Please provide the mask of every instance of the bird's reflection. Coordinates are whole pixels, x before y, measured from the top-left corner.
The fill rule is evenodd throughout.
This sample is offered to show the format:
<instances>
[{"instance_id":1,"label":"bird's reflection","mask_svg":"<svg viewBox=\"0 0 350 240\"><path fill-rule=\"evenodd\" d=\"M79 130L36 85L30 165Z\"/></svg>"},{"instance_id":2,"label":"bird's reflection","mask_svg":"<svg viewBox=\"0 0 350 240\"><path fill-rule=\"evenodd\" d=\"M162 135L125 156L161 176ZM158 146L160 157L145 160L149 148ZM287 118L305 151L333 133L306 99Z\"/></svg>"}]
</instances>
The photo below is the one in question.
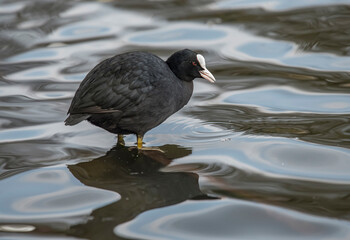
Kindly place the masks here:
<instances>
[{"instance_id":1,"label":"bird's reflection","mask_svg":"<svg viewBox=\"0 0 350 240\"><path fill-rule=\"evenodd\" d=\"M213 198L202 193L199 188L198 181L198 175L194 173L182 172L163 172L159 169L168 165L174 159L186 156L192 153L191 150L175 145L165 145L157 149L140 150L133 148L117 145L109 151L103 156L88 162L84 162L69 166L68 167L71 172L79 181L88 186L114 191L121 195L121 199L111 204L95 210L91 214L92 218L83 224L73 226L71 229L71 235L87 236L91 239L98 239L102 230L104 233L104 239L115 239L113 232L114 227L121 223L128 221L132 219L139 214L147 210L166 206L174 204L190 199L209 199Z\"/></svg>"}]
</instances>

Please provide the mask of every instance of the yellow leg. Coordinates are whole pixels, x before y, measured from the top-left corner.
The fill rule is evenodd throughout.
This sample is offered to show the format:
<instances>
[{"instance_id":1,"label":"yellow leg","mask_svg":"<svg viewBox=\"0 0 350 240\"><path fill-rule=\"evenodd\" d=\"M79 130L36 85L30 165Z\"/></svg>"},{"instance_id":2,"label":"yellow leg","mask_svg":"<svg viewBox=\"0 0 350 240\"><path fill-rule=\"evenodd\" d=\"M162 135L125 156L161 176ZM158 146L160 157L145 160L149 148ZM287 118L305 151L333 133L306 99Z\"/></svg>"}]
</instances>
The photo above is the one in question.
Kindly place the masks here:
<instances>
[{"instance_id":1,"label":"yellow leg","mask_svg":"<svg viewBox=\"0 0 350 240\"><path fill-rule=\"evenodd\" d=\"M142 148L143 142L143 136L137 135L137 148L140 149Z\"/></svg>"},{"instance_id":2,"label":"yellow leg","mask_svg":"<svg viewBox=\"0 0 350 240\"><path fill-rule=\"evenodd\" d=\"M124 139L122 134L118 134L118 137L117 144L124 146L125 146L125 144Z\"/></svg>"}]
</instances>

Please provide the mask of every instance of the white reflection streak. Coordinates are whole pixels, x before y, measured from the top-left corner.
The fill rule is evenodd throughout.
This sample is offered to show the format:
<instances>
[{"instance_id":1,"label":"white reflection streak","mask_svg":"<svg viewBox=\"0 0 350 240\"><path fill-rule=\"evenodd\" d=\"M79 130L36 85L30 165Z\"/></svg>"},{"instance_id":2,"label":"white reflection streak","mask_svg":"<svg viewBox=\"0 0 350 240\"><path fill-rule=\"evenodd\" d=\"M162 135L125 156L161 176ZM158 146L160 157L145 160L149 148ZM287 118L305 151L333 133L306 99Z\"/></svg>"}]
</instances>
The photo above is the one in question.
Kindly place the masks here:
<instances>
[{"instance_id":1,"label":"white reflection streak","mask_svg":"<svg viewBox=\"0 0 350 240\"><path fill-rule=\"evenodd\" d=\"M24 225L16 224L12 224L10 225L0 225L0 231L7 232L22 232L20 233L26 232L30 232L35 230L35 227L31 225Z\"/></svg>"}]
</instances>

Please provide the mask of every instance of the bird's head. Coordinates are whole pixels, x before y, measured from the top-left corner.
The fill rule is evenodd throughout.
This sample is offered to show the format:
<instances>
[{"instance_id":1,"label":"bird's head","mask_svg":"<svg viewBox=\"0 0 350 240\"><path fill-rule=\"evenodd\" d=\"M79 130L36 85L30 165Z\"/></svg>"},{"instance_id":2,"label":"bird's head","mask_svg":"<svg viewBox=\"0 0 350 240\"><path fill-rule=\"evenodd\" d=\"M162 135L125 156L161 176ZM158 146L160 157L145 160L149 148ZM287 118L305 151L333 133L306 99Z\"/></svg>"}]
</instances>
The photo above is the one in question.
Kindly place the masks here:
<instances>
[{"instance_id":1,"label":"bird's head","mask_svg":"<svg viewBox=\"0 0 350 240\"><path fill-rule=\"evenodd\" d=\"M202 55L187 49L185 49L176 52L169 57L166 62L174 74L180 79L184 81L191 81L195 78L203 78L213 83L216 81L215 78L206 67L205 59Z\"/></svg>"}]
</instances>

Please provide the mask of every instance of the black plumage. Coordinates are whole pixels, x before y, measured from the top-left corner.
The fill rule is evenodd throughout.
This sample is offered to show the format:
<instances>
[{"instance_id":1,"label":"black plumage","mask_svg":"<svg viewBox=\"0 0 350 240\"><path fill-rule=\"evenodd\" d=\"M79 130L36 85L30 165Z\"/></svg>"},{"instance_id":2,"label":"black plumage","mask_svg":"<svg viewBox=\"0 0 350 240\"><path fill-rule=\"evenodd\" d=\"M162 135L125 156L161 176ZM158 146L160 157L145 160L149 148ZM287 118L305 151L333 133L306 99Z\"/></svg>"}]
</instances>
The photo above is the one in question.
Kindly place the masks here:
<instances>
[{"instance_id":1,"label":"black plumage","mask_svg":"<svg viewBox=\"0 0 350 240\"><path fill-rule=\"evenodd\" d=\"M152 54L144 52L133 52L121 54L105 60L100 63L90 71L80 85L75 94L68 112L69 116L65 121L66 125L74 125L86 119L93 124L115 134L136 134L138 137L138 147L142 147L142 137L149 130L159 125L171 115L183 107L189 100L193 91L193 84L192 80L197 77L203 77L214 83L215 79L206 68L203 56L192 51L185 49L175 53L165 62L160 58Z\"/></svg>"}]
</instances>

